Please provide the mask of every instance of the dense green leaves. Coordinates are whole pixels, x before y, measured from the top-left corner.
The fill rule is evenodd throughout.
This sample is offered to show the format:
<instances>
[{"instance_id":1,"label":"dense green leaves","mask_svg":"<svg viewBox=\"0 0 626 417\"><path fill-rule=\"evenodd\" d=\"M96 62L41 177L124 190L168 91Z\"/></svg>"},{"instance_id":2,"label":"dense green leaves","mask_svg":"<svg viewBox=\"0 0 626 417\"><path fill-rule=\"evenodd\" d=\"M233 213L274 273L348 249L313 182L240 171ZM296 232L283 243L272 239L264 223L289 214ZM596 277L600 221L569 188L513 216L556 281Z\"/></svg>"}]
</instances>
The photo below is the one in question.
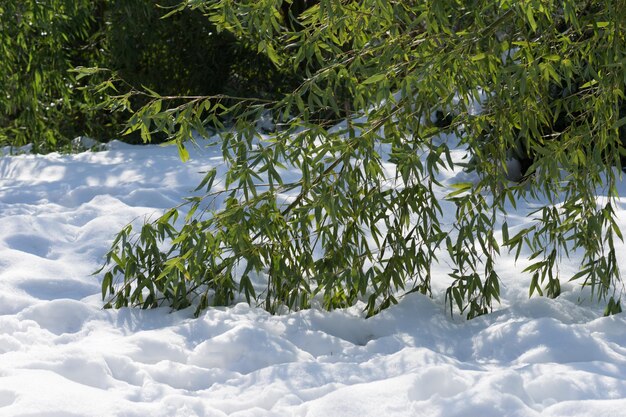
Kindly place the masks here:
<instances>
[{"instance_id":1,"label":"dense green leaves","mask_svg":"<svg viewBox=\"0 0 626 417\"><path fill-rule=\"evenodd\" d=\"M210 304L229 304L238 291L273 312L307 307L317 300L326 308L344 307L364 299L371 315L395 302L402 293L417 291L427 294L432 290L431 264L443 256L450 260L452 283L445 294L448 302L471 317L486 313L500 297L497 257L500 251L530 249L530 292L556 297L561 292L558 260L576 249L584 253L580 274L575 274L601 298L611 295L620 279L613 238L621 238L613 209L617 172L612 166L621 166L626 50L626 6L623 1L593 2L529 0L424 1L322 0L298 16L298 25L289 24L280 12L281 0L227 1L189 0L180 6L204 12L215 27L255 45L282 71L296 71L304 77L294 90L272 98L193 97L176 107L161 105L170 99L146 92L152 99L130 119L130 128L147 136L156 129L176 138L181 148L192 130L230 118L235 124L219 138L227 168L224 184L215 185L213 173L205 177L206 197L190 200L192 214L174 229L177 210L144 227L137 242L129 244L127 229L113 246L108 258L117 281L107 274L104 289L116 305L150 305L158 296L178 308L194 302L199 311ZM430 118L440 108L454 115L448 123L472 156L467 168L478 171L478 181L448 191L448 200L458 208L451 226L444 225L439 196L445 192L437 181L438 172L453 165L448 143L437 136L443 127ZM499 242L495 228L507 205L521 198L539 198L553 202L535 211L535 225L511 235L506 223ZM524 184L512 184L507 178L507 158L533 156ZM261 136L254 127L254 120L269 109L279 127L271 136ZM283 181L283 168L298 169L302 176L294 182ZM605 190L609 200L599 205L596 190ZM123 106L128 96L111 97L111 103ZM619 302L611 298L609 313L619 310ZM218 196L224 203L220 210L211 203ZM264 276L265 287L253 286Z\"/></svg>"},{"instance_id":2,"label":"dense green leaves","mask_svg":"<svg viewBox=\"0 0 626 417\"><path fill-rule=\"evenodd\" d=\"M85 134L101 136L111 122L110 118L95 111L96 97L79 88L84 80L79 80L68 70L77 65L101 65L103 60L100 30L104 1L51 0L47 1L5 1L0 4L0 102L0 144L18 146L31 143L41 150L60 148L71 138Z\"/></svg>"},{"instance_id":3,"label":"dense green leaves","mask_svg":"<svg viewBox=\"0 0 626 417\"><path fill-rule=\"evenodd\" d=\"M62 150L75 136L88 135L102 141L118 138L137 143L170 139L175 136L174 130L164 133L167 118L155 117L153 127L150 118L166 111L174 112L191 98L220 95L221 99L208 103L204 101L182 115L189 118L191 112L199 115L203 123L196 126L196 130L217 126L212 120L205 120L203 113L216 106L234 103L225 97L259 97L274 96L296 78L292 73L277 71L269 58L231 34L218 31L199 10L184 9L161 18L179 4L178 0L60 0L36 1L6 0L0 6L0 106L0 144L16 146L32 143L37 151ZM123 137L121 120L140 117L144 127L128 131ZM105 94L118 95L115 105L109 106ZM157 98L183 96L163 102ZM178 138L187 137L187 131L177 133Z\"/></svg>"}]
</instances>

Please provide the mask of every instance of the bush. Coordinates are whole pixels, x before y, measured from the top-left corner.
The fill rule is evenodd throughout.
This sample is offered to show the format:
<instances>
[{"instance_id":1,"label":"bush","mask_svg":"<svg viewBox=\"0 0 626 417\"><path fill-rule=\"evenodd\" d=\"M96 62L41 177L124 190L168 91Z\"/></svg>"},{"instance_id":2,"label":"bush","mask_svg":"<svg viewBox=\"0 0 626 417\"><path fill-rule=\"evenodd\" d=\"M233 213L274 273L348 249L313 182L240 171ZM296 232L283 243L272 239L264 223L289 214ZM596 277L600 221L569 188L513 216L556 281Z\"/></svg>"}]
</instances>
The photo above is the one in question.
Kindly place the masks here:
<instances>
[{"instance_id":1,"label":"bush","mask_svg":"<svg viewBox=\"0 0 626 417\"><path fill-rule=\"evenodd\" d=\"M224 95L240 97L261 97L273 94L292 79L290 74L277 72L270 60L226 32L219 33L199 10L184 9L164 19L163 16L180 2L176 0L102 0L92 1L82 0L18 1L10 0L0 6L0 87L4 93L0 99L0 143L16 146L33 143L36 151L51 151L68 147L71 139L84 134L104 141L121 136L124 121L150 100L144 94L131 94L131 98L121 106L108 109L102 99L102 91L92 87L109 78L107 72L92 69L105 68L118 75L117 94L134 93L144 88L163 96L188 96ZM142 138L132 134L122 138L140 144ZM83 74L72 71L77 67L82 68ZM166 140L168 135L161 135L160 140Z\"/></svg>"},{"instance_id":2,"label":"bush","mask_svg":"<svg viewBox=\"0 0 626 417\"><path fill-rule=\"evenodd\" d=\"M0 97L0 144L18 146L33 142L36 150L46 151L64 147L69 144L69 139L82 134L100 136L114 124L113 119L94 110L96 101L94 96L88 92L80 89L81 82L68 70L77 65L99 65L103 63L101 28L103 1L50 0L45 2L27 1L4 1L0 7L0 89L3 93Z\"/></svg>"},{"instance_id":3,"label":"bush","mask_svg":"<svg viewBox=\"0 0 626 417\"><path fill-rule=\"evenodd\" d=\"M522 247L530 247L531 292L556 297L560 292L559 258L578 248L584 252L580 272L571 278L590 286L599 299L610 297L609 312L617 311L616 284L620 282L613 239L623 237L614 219L617 171L611 168L625 152L617 132L625 123L619 107L624 97L625 10L618 1L606 1L600 9L581 2L475 0L470 2L359 1L322 0L299 17L300 28L285 23L277 0L229 2L194 1L187 4L206 12L216 27L257 45L278 67L302 70L307 79L276 101L241 100L225 107L213 98L197 99L166 114L160 110L167 99L154 95L130 122L132 130L177 129L181 151L186 134L208 117L216 120L242 113L234 129L220 137L227 169L224 191L213 186L214 170L201 183L207 197L194 200L180 230L176 228L177 208L144 227L134 240L130 227L121 231L107 258L110 267L103 280L103 297L111 296L108 306L138 305L149 308L164 300L179 309L195 303L198 312L212 304L229 304L238 292L272 310L307 308L316 295L327 309L352 305L362 298L370 315L396 302L398 294L415 291L431 293L431 265L443 249L452 261L446 300L469 318L489 312L500 293L496 262L500 247L495 233L496 218L519 198L543 196L551 201L562 195L563 204L538 208L534 225L511 236L505 221L502 230L504 248L520 254ZM450 230L441 225L442 214L435 192L437 171L453 166L448 145L434 139L442 124L429 122L437 108L459 115L451 123L474 158L481 177L477 183L459 184L446 197L457 206L456 219ZM521 139L534 156L535 175L526 187L509 183L505 173L506 160ZM250 120L269 109L286 125L269 139L256 132ZM551 85L565 85L578 76L586 80L578 94L557 101L548 100ZM571 127L561 132L558 140L548 139L542 126L551 126L563 109L571 118ZM282 166L298 167L303 175L297 182L285 183L279 173ZM267 286L258 294L250 278L258 273L267 275ZM222 210L211 210L210 200L219 194L226 199ZM607 191L609 198L600 205L595 197L598 186ZM393 163L397 177L387 179L383 163ZM473 105L487 96L486 110L475 115ZM348 116L346 122L329 131L330 119ZM295 192L294 200L284 204L279 196ZM169 248L161 253L162 242L169 242Z\"/></svg>"}]
</instances>

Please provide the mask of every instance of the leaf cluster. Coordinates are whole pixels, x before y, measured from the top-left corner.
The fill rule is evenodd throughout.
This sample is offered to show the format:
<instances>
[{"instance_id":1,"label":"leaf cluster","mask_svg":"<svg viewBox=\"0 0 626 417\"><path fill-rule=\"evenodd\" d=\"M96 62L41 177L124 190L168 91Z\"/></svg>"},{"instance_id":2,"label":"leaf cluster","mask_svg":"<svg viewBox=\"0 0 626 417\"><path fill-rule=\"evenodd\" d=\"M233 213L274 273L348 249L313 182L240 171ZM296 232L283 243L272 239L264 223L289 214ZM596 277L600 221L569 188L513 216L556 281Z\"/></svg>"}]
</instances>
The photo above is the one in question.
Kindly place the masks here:
<instances>
[{"instance_id":1,"label":"leaf cluster","mask_svg":"<svg viewBox=\"0 0 626 417\"><path fill-rule=\"evenodd\" d=\"M172 14L178 4L178 0L78 0L24 1L10 0L0 4L0 88L3 92L0 98L0 143L16 146L32 143L35 151L50 151L68 148L72 138L85 135L105 141L115 138L142 144L147 137L133 132L122 137L123 122L131 116L134 110L151 105L156 96L192 96L220 95L268 98L295 80L295 75L278 71L269 58L228 32L219 32L200 10L184 9ZM186 101L182 99L162 103L161 110L176 108ZM108 106L107 95L124 96L115 106ZM166 140L168 136L154 135L151 139L156 142ZM139 91L152 93L139 95Z\"/></svg>"},{"instance_id":2,"label":"leaf cluster","mask_svg":"<svg viewBox=\"0 0 626 417\"><path fill-rule=\"evenodd\" d=\"M52 0L47 2L29 1L4 1L0 6L0 114L0 143L15 146L33 143L35 150L48 150L67 145L69 139L83 134L100 135L110 122L110 117L97 113L92 109L98 99L80 88L82 84L67 70L76 65L102 65L102 39L98 28L102 25L102 11L103 1L80 1Z\"/></svg>"},{"instance_id":3,"label":"leaf cluster","mask_svg":"<svg viewBox=\"0 0 626 417\"><path fill-rule=\"evenodd\" d=\"M357 1L321 0L299 16L299 28L285 23L278 0L236 1L189 0L179 7L203 10L216 27L256 45L279 69L297 71L305 76L296 88L266 102L257 98L192 97L174 111L160 107L164 97L157 97L133 116L129 127L149 134L154 130L192 132L207 120L218 121L231 117L235 125L219 137L226 168L224 182L216 182L213 170L201 184L207 195L193 200L181 227L173 230L178 209L141 229L157 238L128 245L123 231L107 256L114 270L106 275L103 297L113 297L114 305L146 305L158 298L179 307L195 302L198 312L210 304L228 304L238 293L272 311L305 308L318 299L325 308L345 307L363 299L369 315L394 304L403 293L418 291L428 295L432 289L431 265L444 255L451 264L451 284L445 295L451 305L471 318L486 313L500 297L497 257L501 249L531 252L527 272L532 276L529 292L556 297L560 292L559 259L578 249L584 253L580 272L571 278L584 281L601 298L611 295L608 312L619 311L619 277L614 240L623 238L615 220L616 183L625 147L620 138L623 120L626 6L619 0L604 3L548 0L400 1L365 0ZM439 199L446 189L437 180L439 170L454 168L449 142L442 139L442 125L431 119L441 109L453 115L446 127L460 137L478 174L478 180L449 190L447 200L458 207L454 220L444 219ZM535 211L535 224L511 236L506 221L501 231L496 230L499 219L520 198L541 198L551 202ZM507 161L519 148L532 155L531 176L522 185L508 182ZM256 131L254 119L271 110L279 129L269 136ZM149 270L160 246L168 246L157 272ZM285 183L284 170L298 170L301 178ZM189 134L173 135L182 150ZM605 202L599 205L598 190L605 193Z\"/></svg>"}]
</instances>

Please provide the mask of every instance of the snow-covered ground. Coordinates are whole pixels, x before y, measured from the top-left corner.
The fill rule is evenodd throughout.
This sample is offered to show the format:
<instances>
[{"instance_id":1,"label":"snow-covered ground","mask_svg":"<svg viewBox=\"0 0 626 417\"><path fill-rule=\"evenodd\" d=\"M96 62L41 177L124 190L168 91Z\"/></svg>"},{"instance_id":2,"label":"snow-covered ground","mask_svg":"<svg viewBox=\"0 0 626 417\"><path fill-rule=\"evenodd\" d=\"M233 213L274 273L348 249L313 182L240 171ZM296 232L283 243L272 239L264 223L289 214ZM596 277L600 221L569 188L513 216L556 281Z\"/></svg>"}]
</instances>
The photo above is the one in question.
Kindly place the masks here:
<instances>
[{"instance_id":1,"label":"snow-covered ground","mask_svg":"<svg viewBox=\"0 0 626 417\"><path fill-rule=\"evenodd\" d=\"M572 284L559 299L528 298L528 278L521 275L511 256L501 258L504 300L498 312L469 321L447 314L440 294L431 299L414 293L372 319L364 319L360 308L330 312L311 310L276 317L241 303L231 308L210 309L195 320L191 311L171 312L166 308L148 311L135 309L101 310L100 277L90 274L99 267L116 231L132 220L138 221L175 205L196 186L205 170L222 162L217 154L197 149L187 164L180 162L175 148L135 147L115 142L108 151L67 155L0 157L0 416L278 416L360 417L420 416L461 417L548 416L626 416L626 315L602 318L602 309ZM529 219L511 212L509 223L521 227ZM626 228L626 207L621 204L620 225ZM434 269L443 283L446 272L445 265ZM566 272L576 269L575 260L560 266Z\"/></svg>"}]
</instances>

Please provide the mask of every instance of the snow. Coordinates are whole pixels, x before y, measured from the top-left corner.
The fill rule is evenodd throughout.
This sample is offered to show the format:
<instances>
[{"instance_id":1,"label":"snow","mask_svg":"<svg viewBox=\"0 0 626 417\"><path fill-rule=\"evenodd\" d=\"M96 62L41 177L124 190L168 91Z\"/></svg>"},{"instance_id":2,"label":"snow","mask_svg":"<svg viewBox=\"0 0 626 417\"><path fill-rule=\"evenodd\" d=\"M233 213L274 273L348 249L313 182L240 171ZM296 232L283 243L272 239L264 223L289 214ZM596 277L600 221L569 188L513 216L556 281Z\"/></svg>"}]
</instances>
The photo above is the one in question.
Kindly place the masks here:
<instances>
[{"instance_id":1,"label":"snow","mask_svg":"<svg viewBox=\"0 0 626 417\"><path fill-rule=\"evenodd\" d=\"M207 169L221 164L221 158L210 149L196 149L187 163L180 162L175 148L154 146L136 147L115 142L106 150L68 155L25 155L0 157L0 416L309 416L438 416L442 417L493 416L626 416L626 315L602 317L602 307L573 284L563 283L564 292L558 299L528 298L528 277L522 276L523 262L514 263L512 254L501 257L503 303L495 313L469 321L449 315L439 291L433 299L413 293L373 318L364 319L361 306L334 312L311 310L275 316L245 304L208 310L195 320L190 309L173 313L167 308L145 311L137 309L102 310L100 276L91 275L101 264L115 233L129 222L142 222L173 206L194 189ZM530 222L522 204L507 218L512 231ZM445 282L446 265L434 267L435 282ZM577 259L560 264L561 271L576 271ZM626 206L620 204L619 225L626 228Z\"/></svg>"}]
</instances>

